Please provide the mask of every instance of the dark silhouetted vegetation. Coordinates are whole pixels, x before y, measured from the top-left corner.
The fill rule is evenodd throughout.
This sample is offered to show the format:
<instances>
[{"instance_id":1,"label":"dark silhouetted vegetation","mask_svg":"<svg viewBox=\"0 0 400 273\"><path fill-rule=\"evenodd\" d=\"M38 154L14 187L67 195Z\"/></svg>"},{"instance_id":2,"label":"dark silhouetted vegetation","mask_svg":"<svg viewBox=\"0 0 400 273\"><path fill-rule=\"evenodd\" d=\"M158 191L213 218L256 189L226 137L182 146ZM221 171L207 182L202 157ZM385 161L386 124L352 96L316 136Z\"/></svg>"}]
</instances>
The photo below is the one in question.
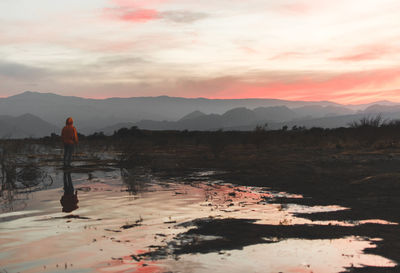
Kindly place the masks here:
<instances>
[{"instance_id":1,"label":"dark silhouetted vegetation","mask_svg":"<svg viewBox=\"0 0 400 273\"><path fill-rule=\"evenodd\" d=\"M359 121L354 121L348 124L352 128L377 128L385 125L386 123L383 119L382 115L379 115L375 116L369 116L361 118Z\"/></svg>"}]
</instances>

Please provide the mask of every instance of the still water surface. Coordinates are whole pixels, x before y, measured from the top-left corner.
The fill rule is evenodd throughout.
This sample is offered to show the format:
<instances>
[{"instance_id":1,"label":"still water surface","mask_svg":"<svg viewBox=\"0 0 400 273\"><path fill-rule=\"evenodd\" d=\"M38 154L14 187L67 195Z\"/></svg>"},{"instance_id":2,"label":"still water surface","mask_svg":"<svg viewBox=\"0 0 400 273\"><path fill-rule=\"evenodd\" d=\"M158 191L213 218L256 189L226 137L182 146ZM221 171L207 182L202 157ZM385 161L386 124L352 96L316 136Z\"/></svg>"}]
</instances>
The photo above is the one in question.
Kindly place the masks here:
<instances>
[{"instance_id":1,"label":"still water surface","mask_svg":"<svg viewBox=\"0 0 400 273\"><path fill-rule=\"evenodd\" d=\"M311 207L296 205L277 204L270 202L277 197L303 198L299 195L271 191L265 188L235 186L222 181L214 181L209 177L213 172L197 172L192 174L190 181L167 181L145 174L138 175L133 171L127 172L123 170L96 171L89 175L70 172L72 187L63 185L68 178L62 170L50 166L46 169L53 178L52 184L39 191L14 193L11 199L3 195L0 218L0 268L5 272L275 272L340 272L346 267L360 267L365 265L394 266L394 262L380 256L363 254L363 249L374 247L374 241L380 238L364 238L353 236L330 240L285 239L274 243L250 244L242 248L204 253L174 255L171 242L181 234L192 228L190 222L196 219L255 219L257 224L280 225L311 224L350 226L363 223L349 223L337 221L322 221L316 222L296 217L295 213L310 213L346 209L338 206L321 206ZM141 254L161 248L167 255L149 258ZM212 236L198 236L197 240L212 240ZM380 220L370 220L382 224L391 224Z\"/></svg>"}]
</instances>

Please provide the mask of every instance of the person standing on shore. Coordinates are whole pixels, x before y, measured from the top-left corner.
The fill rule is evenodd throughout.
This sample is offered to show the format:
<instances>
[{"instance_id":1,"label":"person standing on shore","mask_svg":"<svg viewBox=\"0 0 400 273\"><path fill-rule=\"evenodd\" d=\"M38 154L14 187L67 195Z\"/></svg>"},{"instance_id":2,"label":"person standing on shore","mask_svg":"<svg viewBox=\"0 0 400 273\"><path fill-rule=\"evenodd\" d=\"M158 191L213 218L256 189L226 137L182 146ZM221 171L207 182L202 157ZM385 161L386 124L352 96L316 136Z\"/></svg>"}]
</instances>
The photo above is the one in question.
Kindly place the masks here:
<instances>
[{"instance_id":1,"label":"person standing on shore","mask_svg":"<svg viewBox=\"0 0 400 273\"><path fill-rule=\"evenodd\" d=\"M66 121L66 125L62 130L62 131L61 135L64 146L64 167L70 167L71 165L72 156L74 149L74 145L78 143L78 139L77 132L76 128L73 125L73 120L70 116Z\"/></svg>"}]
</instances>

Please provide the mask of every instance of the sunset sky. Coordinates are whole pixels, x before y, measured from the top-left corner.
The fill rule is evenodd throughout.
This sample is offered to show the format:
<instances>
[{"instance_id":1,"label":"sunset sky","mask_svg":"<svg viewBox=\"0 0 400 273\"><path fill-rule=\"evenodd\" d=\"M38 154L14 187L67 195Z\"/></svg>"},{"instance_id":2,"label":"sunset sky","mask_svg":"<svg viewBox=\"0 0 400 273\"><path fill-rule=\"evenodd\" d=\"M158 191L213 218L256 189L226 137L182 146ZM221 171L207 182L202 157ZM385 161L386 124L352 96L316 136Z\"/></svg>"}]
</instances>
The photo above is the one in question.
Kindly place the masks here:
<instances>
[{"instance_id":1,"label":"sunset sky","mask_svg":"<svg viewBox=\"0 0 400 273\"><path fill-rule=\"evenodd\" d=\"M400 0L247 0L56 0L0 0L0 97L5 97L29 90L93 98L146 96L165 95L187 97L229 98L276 98L294 100L329 100L342 103L361 103L382 100L400 101Z\"/></svg>"}]
</instances>

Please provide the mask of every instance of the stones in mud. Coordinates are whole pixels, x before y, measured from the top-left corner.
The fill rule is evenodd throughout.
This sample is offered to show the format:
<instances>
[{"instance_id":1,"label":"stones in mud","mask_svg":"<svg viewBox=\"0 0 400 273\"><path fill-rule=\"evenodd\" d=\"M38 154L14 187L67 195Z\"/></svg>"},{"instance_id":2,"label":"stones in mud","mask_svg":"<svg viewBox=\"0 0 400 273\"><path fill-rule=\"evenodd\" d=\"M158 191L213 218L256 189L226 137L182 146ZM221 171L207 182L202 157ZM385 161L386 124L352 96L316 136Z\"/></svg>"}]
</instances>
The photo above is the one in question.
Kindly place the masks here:
<instances>
[{"instance_id":1,"label":"stones in mud","mask_svg":"<svg viewBox=\"0 0 400 273\"><path fill-rule=\"evenodd\" d=\"M127 224L120 227L120 228L124 229L128 229L139 226L141 225L139 224L133 223L135 224Z\"/></svg>"},{"instance_id":2,"label":"stones in mud","mask_svg":"<svg viewBox=\"0 0 400 273\"><path fill-rule=\"evenodd\" d=\"M142 259L137 256L133 254L131 255L130 255L132 259L136 260L134 261L140 262L141 260Z\"/></svg>"},{"instance_id":3,"label":"stones in mud","mask_svg":"<svg viewBox=\"0 0 400 273\"><path fill-rule=\"evenodd\" d=\"M137 220L136 219L135 223L130 224L126 224L120 227L122 229L129 229L134 227L141 226L141 222L144 220L141 218Z\"/></svg>"},{"instance_id":4,"label":"stones in mud","mask_svg":"<svg viewBox=\"0 0 400 273\"><path fill-rule=\"evenodd\" d=\"M121 232L121 230L116 230L105 228L107 229L103 229L106 231L117 232Z\"/></svg>"}]
</instances>

